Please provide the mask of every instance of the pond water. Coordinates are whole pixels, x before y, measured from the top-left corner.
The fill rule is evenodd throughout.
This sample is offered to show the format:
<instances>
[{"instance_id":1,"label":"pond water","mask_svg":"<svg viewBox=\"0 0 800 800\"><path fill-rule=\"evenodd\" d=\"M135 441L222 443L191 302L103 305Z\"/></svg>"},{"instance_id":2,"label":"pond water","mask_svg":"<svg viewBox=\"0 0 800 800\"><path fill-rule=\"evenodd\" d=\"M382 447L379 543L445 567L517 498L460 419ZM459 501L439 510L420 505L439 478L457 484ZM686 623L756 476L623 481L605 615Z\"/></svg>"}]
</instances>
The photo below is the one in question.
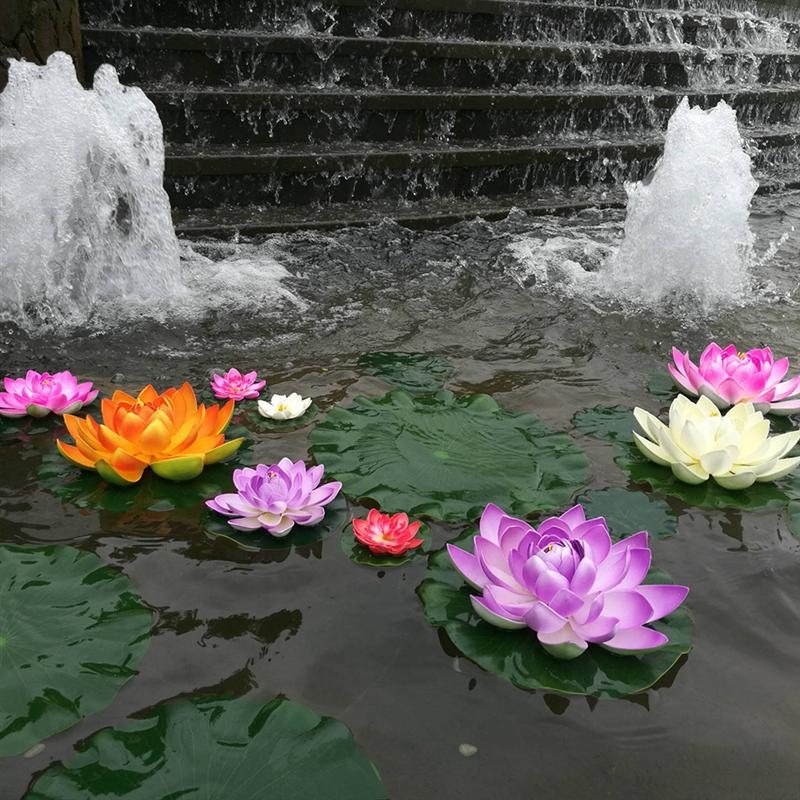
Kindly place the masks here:
<instances>
[{"instance_id":1,"label":"pond water","mask_svg":"<svg viewBox=\"0 0 800 800\"><path fill-rule=\"evenodd\" d=\"M800 647L800 544L779 514L700 510L669 500L680 521L677 536L652 543L655 563L692 589L687 602L695 621L694 649L652 689L624 700L596 700L520 690L472 664L426 621L416 590L426 569L423 558L387 571L356 565L344 555L336 537L288 553L250 552L204 533L202 504L170 512L93 510L64 503L39 483L36 472L62 429L49 422L38 433L0 436L0 542L70 543L124 569L156 616L152 642L139 671L109 707L46 741L42 752L5 761L1 797L21 798L34 774L71 754L76 741L162 701L183 695L226 692L266 700L279 693L345 722L380 772L390 798L471 798L508 797L792 798L797 796ZM5 373L68 367L104 390L137 390L151 380L160 390L188 378L200 390L213 371L235 366L267 374L271 390L312 396L322 413L359 395L381 396L392 386L357 365L362 354L375 351L417 352L448 359L454 368L445 385L456 393L486 392L510 410L536 412L551 428L569 431L592 461L591 488L626 486L608 444L581 436L570 424L576 411L599 404L660 406L645 389L649 377L664 366L673 343L695 355L711 340L747 348L766 344L800 364L800 192L757 197L751 221L761 254L778 242L777 251L755 270L755 287L735 308L708 310L688 299L642 310L577 271L598 266L620 241L623 211L590 211L566 218L530 219L518 213L493 224L475 221L439 231L413 232L389 222L372 228L275 236L259 242L182 242L185 295L131 316L119 301L98 309L94 326L69 332L41 328L25 332L6 321L0 334ZM308 436L319 416L291 431L251 430L250 463L308 458ZM436 548L464 527L433 524Z\"/></svg>"}]
</instances>

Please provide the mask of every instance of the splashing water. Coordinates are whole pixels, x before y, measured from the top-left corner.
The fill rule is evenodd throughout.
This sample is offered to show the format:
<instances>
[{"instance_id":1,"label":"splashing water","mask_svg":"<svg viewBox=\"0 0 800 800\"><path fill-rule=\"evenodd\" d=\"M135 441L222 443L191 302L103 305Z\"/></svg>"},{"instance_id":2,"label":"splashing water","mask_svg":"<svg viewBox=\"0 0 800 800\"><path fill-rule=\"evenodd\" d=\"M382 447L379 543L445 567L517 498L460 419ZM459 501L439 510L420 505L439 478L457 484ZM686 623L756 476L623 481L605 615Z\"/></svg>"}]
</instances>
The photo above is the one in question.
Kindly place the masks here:
<instances>
[{"instance_id":1,"label":"splashing water","mask_svg":"<svg viewBox=\"0 0 800 800\"><path fill-rule=\"evenodd\" d=\"M78 324L86 320L98 303L116 300L121 304L146 305L151 299L181 294L179 248L172 224L168 197L163 188L164 152L161 123L156 110L140 89L121 86L114 69L106 64L96 72L93 90L84 90L78 83L70 57L56 52L43 67L12 60L8 85L0 98L0 161L3 165L3 180L0 190L0 312L2 316L24 326Z\"/></svg>"},{"instance_id":2,"label":"splashing water","mask_svg":"<svg viewBox=\"0 0 800 800\"><path fill-rule=\"evenodd\" d=\"M751 160L743 146L734 110L723 101L709 111L690 106L685 97L669 121L663 154L652 174L644 181L627 185L628 201L623 243L606 266L606 275L617 289L647 305L657 304L664 296L683 297L707 307L737 303L749 293L754 240L749 225L750 204L758 186L751 172Z\"/></svg>"},{"instance_id":3,"label":"splashing water","mask_svg":"<svg viewBox=\"0 0 800 800\"><path fill-rule=\"evenodd\" d=\"M526 236L511 243L508 250L518 263L517 280L524 285L531 282L587 299L600 299L630 308L668 308L673 312L694 313L745 304L754 298L752 267L761 263L754 255L755 238L749 227L750 204L759 185L751 174L751 161L738 130L735 111L723 101L708 111L690 105L685 97L669 120L663 154L646 180L626 185L628 200L623 239L617 246L607 239L601 242L579 235L541 239Z\"/></svg>"}]
</instances>

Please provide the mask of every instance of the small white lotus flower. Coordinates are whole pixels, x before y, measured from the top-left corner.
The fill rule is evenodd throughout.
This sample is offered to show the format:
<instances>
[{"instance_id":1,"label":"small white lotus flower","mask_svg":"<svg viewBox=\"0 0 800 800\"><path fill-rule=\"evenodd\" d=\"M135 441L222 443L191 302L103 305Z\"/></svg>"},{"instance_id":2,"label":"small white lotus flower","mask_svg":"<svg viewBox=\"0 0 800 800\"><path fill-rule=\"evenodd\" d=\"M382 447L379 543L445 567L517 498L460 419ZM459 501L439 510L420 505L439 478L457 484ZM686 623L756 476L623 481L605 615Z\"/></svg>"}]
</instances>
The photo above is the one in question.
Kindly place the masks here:
<instances>
[{"instance_id":1,"label":"small white lotus flower","mask_svg":"<svg viewBox=\"0 0 800 800\"><path fill-rule=\"evenodd\" d=\"M303 398L299 393L293 393L287 396L274 394L269 401L262 400L258 401L258 411L264 418L279 420L288 420L300 417L307 411L312 402L311 398Z\"/></svg>"},{"instance_id":2,"label":"small white lotus flower","mask_svg":"<svg viewBox=\"0 0 800 800\"><path fill-rule=\"evenodd\" d=\"M670 467L676 478L690 484L700 484L712 477L722 487L733 490L744 489L756 482L774 481L787 475L800 464L800 457L784 458L800 440L800 430L769 437L770 423L751 403L737 404L725 414L719 411L713 402L704 396L694 403L682 394L672 402L669 412L669 425L664 424L642 408L634 409L634 416L643 434L633 433L635 443L642 454L655 463Z\"/></svg>"}]
</instances>

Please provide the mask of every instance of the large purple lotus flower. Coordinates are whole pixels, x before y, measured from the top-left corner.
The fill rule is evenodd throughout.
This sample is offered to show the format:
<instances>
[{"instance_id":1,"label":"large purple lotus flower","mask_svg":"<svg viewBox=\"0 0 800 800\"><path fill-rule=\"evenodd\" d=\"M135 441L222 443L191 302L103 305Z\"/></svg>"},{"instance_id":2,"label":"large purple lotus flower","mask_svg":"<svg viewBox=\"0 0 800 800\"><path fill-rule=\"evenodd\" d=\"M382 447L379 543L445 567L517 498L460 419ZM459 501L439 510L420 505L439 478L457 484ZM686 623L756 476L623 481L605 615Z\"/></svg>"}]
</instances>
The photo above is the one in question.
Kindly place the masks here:
<instances>
[{"instance_id":1,"label":"large purple lotus flower","mask_svg":"<svg viewBox=\"0 0 800 800\"><path fill-rule=\"evenodd\" d=\"M325 514L325 507L339 494L342 484L336 481L319 485L324 473L324 466L320 465L307 469L302 461L293 462L286 457L277 464L269 466L259 465L255 468L242 468L234 471L233 479L237 492L221 494L205 503L209 508L232 518L227 523L236 529L251 530L262 528L277 538L287 535L294 525L311 526L320 522Z\"/></svg>"},{"instance_id":2,"label":"large purple lotus flower","mask_svg":"<svg viewBox=\"0 0 800 800\"><path fill-rule=\"evenodd\" d=\"M775 360L769 347L740 352L732 343L724 348L713 342L703 350L697 365L691 360L688 353L683 353L676 348L672 350L674 364L668 364L668 368L677 385L692 396L707 396L721 411L741 402L751 402L757 411L779 415L787 415L800 412L800 375L786 378L789 367L789 358Z\"/></svg>"},{"instance_id":3,"label":"large purple lotus flower","mask_svg":"<svg viewBox=\"0 0 800 800\"><path fill-rule=\"evenodd\" d=\"M0 416L9 417L21 417L27 415L38 417L44 417L52 412L58 415L73 414L96 398L99 390L93 390L91 382L79 383L71 372L65 371L52 374L29 370L24 378L4 378L4 391L0 393Z\"/></svg>"},{"instance_id":4,"label":"large purple lotus flower","mask_svg":"<svg viewBox=\"0 0 800 800\"><path fill-rule=\"evenodd\" d=\"M507 515L497 505L487 504L480 521L480 534L475 537L474 555L450 544L447 549L458 571L483 594L471 596L473 608L480 617L496 626L509 629L533 628L546 651L557 658L572 659L582 654L592 642L618 654L639 654L657 649L668 642L667 636L645 625L675 611L688 593L688 587L673 585L642 585L651 561L647 532L641 532L612 544L604 518L586 520L583 508L578 504L560 516L545 519L536 530L524 521Z\"/></svg>"}]
</instances>

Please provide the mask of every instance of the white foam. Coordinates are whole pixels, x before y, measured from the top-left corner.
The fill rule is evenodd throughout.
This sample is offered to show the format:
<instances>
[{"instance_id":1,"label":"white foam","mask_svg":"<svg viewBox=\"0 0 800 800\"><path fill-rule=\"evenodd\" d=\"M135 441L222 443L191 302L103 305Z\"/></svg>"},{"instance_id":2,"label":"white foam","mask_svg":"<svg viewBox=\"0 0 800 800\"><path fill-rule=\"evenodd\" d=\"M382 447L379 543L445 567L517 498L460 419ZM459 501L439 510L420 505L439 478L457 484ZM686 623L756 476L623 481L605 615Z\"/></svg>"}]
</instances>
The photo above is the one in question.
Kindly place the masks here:
<instances>
[{"instance_id":1,"label":"white foam","mask_svg":"<svg viewBox=\"0 0 800 800\"><path fill-rule=\"evenodd\" d=\"M607 266L607 276L616 289L650 306L666 296L682 296L705 307L740 303L750 293L754 238L749 226L750 204L758 186L751 173L751 161L739 133L734 110L723 101L708 111L690 105L685 98L671 117L666 134L664 153L648 180L626 185L628 199L624 241Z\"/></svg>"},{"instance_id":2,"label":"white foam","mask_svg":"<svg viewBox=\"0 0 800 800\"><path fill-rule=\"evenodd\" d=\"M750 204L758 186L751 173L751 161L739 133L734 110L723 101L709 111L690 106L685 98L669 121L663 154L646 180L626 185L628 201L622 241L598 241L580 230L543 239L520 237L507 248L516 261L515 278L524 285L536 284L572 295L605 300L629 308L681 307L688 313L744 304L754 299L753 267L763 263L754 256L755 239L749 227Z\"/></svg>"},{"instance_id":3,"label":"white foam","mask_svg":"<svg viewBox=\"0 0 800 800\"><path fill-rule=\"evenodd\" d=\"M8 86L0 96L0 163L2 167L0 198L0 313L26 327L85 324L101 305L111 304L147 307L151 301L181 294L179 246L172 226L169 202L163 186L164 153L161 122L153 105L140 89L121 86L112 67L105 65L96 72L93 90L84 90L77 80L70 57L56 52L43 67L20 61L11 61Z\"/></svg>"}]
</instances>

